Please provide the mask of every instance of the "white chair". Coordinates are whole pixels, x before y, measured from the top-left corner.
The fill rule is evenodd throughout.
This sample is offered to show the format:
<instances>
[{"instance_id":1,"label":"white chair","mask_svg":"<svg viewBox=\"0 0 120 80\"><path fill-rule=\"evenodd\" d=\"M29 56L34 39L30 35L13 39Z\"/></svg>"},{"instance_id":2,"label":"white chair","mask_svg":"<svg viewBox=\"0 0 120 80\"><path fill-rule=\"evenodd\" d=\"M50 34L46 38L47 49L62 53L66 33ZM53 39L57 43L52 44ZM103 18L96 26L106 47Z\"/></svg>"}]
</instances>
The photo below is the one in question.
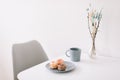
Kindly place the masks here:
<instances>
[{"instance_id":1,"label":"white chair","mask_svg":"<svg viewBox=\"0 0 120 80\"><path fill-rule=\"evenodd\" d=\"M24 43L21 43L13 44L12 50L13 52L12 51L13 55L12 53L13 59L13 66L14 80L19 80L17 78L17 74L22 71L26 69L41 63L48 60L48 58L42 47L39 42L38 42L35 40L27 42Z\"/></svg>"}]
</instances>

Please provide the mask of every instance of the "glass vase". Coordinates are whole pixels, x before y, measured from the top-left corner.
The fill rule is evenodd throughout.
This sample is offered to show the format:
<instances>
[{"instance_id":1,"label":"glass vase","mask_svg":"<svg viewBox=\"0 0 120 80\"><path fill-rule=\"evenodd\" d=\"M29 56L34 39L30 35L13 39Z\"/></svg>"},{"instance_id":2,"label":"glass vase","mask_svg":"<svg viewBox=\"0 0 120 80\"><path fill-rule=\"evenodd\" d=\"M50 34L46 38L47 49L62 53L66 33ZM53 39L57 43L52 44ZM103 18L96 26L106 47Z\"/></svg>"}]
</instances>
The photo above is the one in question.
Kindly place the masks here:
<instances>
[{"instance_id":1,"label":"glass vase","mask_svg":"<svg viewBox=\"0 0 120 80\"><path fill-rule=\"evenodd\" d=\"M91 47L89 51L89 55L91 58L95 58L96 54L95 41L95 39L92 39L92 42Z\"/></svg>"}]
</instances>

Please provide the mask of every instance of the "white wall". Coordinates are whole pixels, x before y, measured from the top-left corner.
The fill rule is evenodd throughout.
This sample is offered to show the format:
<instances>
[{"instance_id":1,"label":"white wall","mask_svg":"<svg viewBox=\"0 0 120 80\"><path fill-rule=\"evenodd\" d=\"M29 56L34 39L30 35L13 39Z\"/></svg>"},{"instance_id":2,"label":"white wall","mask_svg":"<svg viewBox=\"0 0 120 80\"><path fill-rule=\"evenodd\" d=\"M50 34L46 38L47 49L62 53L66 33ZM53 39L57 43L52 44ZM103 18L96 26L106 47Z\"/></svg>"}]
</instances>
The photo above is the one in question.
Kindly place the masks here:
<instances>
[{"instance_id":1,"label":"white wall","mask_svg":"<svg viewBox=\"0 0 120 80\"><path fill-rule=\"evenodd\" d=\"M91 41L87 26L87 20L86 15L87 17L86 8L88 7L89 3L93 3L95 6L100 7L102 6L104 8L103 13L103 19L100 26L100 30L97 36L96 40L97 54L103 55L107 56L120 57L119 50L120 46L119 27L120 26L119 22L120 14L119 16L120 11L118 2L120 1L116 0L95 0L97 1L91 0L0 0L0 80L11 80L13 79L12 74L12 65L11 50L12 44L16 43L17 42L23 42L28 41L34 39L40 41L49 57L53 58L57 56L64 55L64 53L68 48L73 47L79 47L81 48L83 52L88 52L90 45L90 41Z\"/></svg>"},{"instance_id":2,"label":"white wall","mask_svg":"<svg viewBox=\"0 0 120 80\"><path fill-rule=\"evenodd\" d=\"M104 51L107 51L107 55L114 57L120 58L120 51L119 53L120 47L120 35L119 37L120 31L120 19L119 21L120 17L120 4L119 6L120 1L118 0L97 0L96 3L97 1L97 6L103 6L103 19L102 21L101 32L104 33L100 35L105 37L104 38L104 39L101 40L104 41L105 41L106 50Z\"/></svg>"}]
</instances>

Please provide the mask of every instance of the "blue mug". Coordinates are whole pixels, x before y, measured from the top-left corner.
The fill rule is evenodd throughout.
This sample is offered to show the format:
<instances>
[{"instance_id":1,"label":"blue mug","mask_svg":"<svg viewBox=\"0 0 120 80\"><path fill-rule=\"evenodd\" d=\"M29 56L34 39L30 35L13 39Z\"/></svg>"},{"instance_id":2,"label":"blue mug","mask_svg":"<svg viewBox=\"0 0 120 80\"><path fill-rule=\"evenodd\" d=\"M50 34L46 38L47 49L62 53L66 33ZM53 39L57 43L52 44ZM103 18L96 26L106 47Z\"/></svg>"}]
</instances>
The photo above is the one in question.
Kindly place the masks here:
<instances>
[{"instance_id":1,"label":"blue mug","mask_svg":"<svg viewBox=\"0 0 120 80\"><path fill-rule=\"evenodd\" d=\"M65 53L68 58L69 56L71 60L75 62L81 61L80 60L81 53L81 49L77 48L70 48L70 49L65 52L67 53Z\"/></svg>"}]
</instances>

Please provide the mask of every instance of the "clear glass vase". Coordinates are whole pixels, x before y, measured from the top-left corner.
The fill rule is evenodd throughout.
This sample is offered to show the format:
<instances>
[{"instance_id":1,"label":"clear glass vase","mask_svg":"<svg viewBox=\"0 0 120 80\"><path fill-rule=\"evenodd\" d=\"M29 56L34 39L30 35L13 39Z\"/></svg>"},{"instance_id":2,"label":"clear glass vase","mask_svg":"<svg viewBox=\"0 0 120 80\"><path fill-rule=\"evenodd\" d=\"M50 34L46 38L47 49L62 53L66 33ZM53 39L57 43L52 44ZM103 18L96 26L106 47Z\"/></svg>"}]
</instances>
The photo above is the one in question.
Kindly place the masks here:
<instances>
[{"instance_id":1,"label":"clear glass vase","mask_svg":"<svg viewBox=\"0 0 120 80\"><path fill-rule=\"evenodd\" d=\"M95 41L95 39L92 39L92 42L91 47L89 51L89 55L91 58L95 58L96 54Z\"/></svg>"}]
</instances>

